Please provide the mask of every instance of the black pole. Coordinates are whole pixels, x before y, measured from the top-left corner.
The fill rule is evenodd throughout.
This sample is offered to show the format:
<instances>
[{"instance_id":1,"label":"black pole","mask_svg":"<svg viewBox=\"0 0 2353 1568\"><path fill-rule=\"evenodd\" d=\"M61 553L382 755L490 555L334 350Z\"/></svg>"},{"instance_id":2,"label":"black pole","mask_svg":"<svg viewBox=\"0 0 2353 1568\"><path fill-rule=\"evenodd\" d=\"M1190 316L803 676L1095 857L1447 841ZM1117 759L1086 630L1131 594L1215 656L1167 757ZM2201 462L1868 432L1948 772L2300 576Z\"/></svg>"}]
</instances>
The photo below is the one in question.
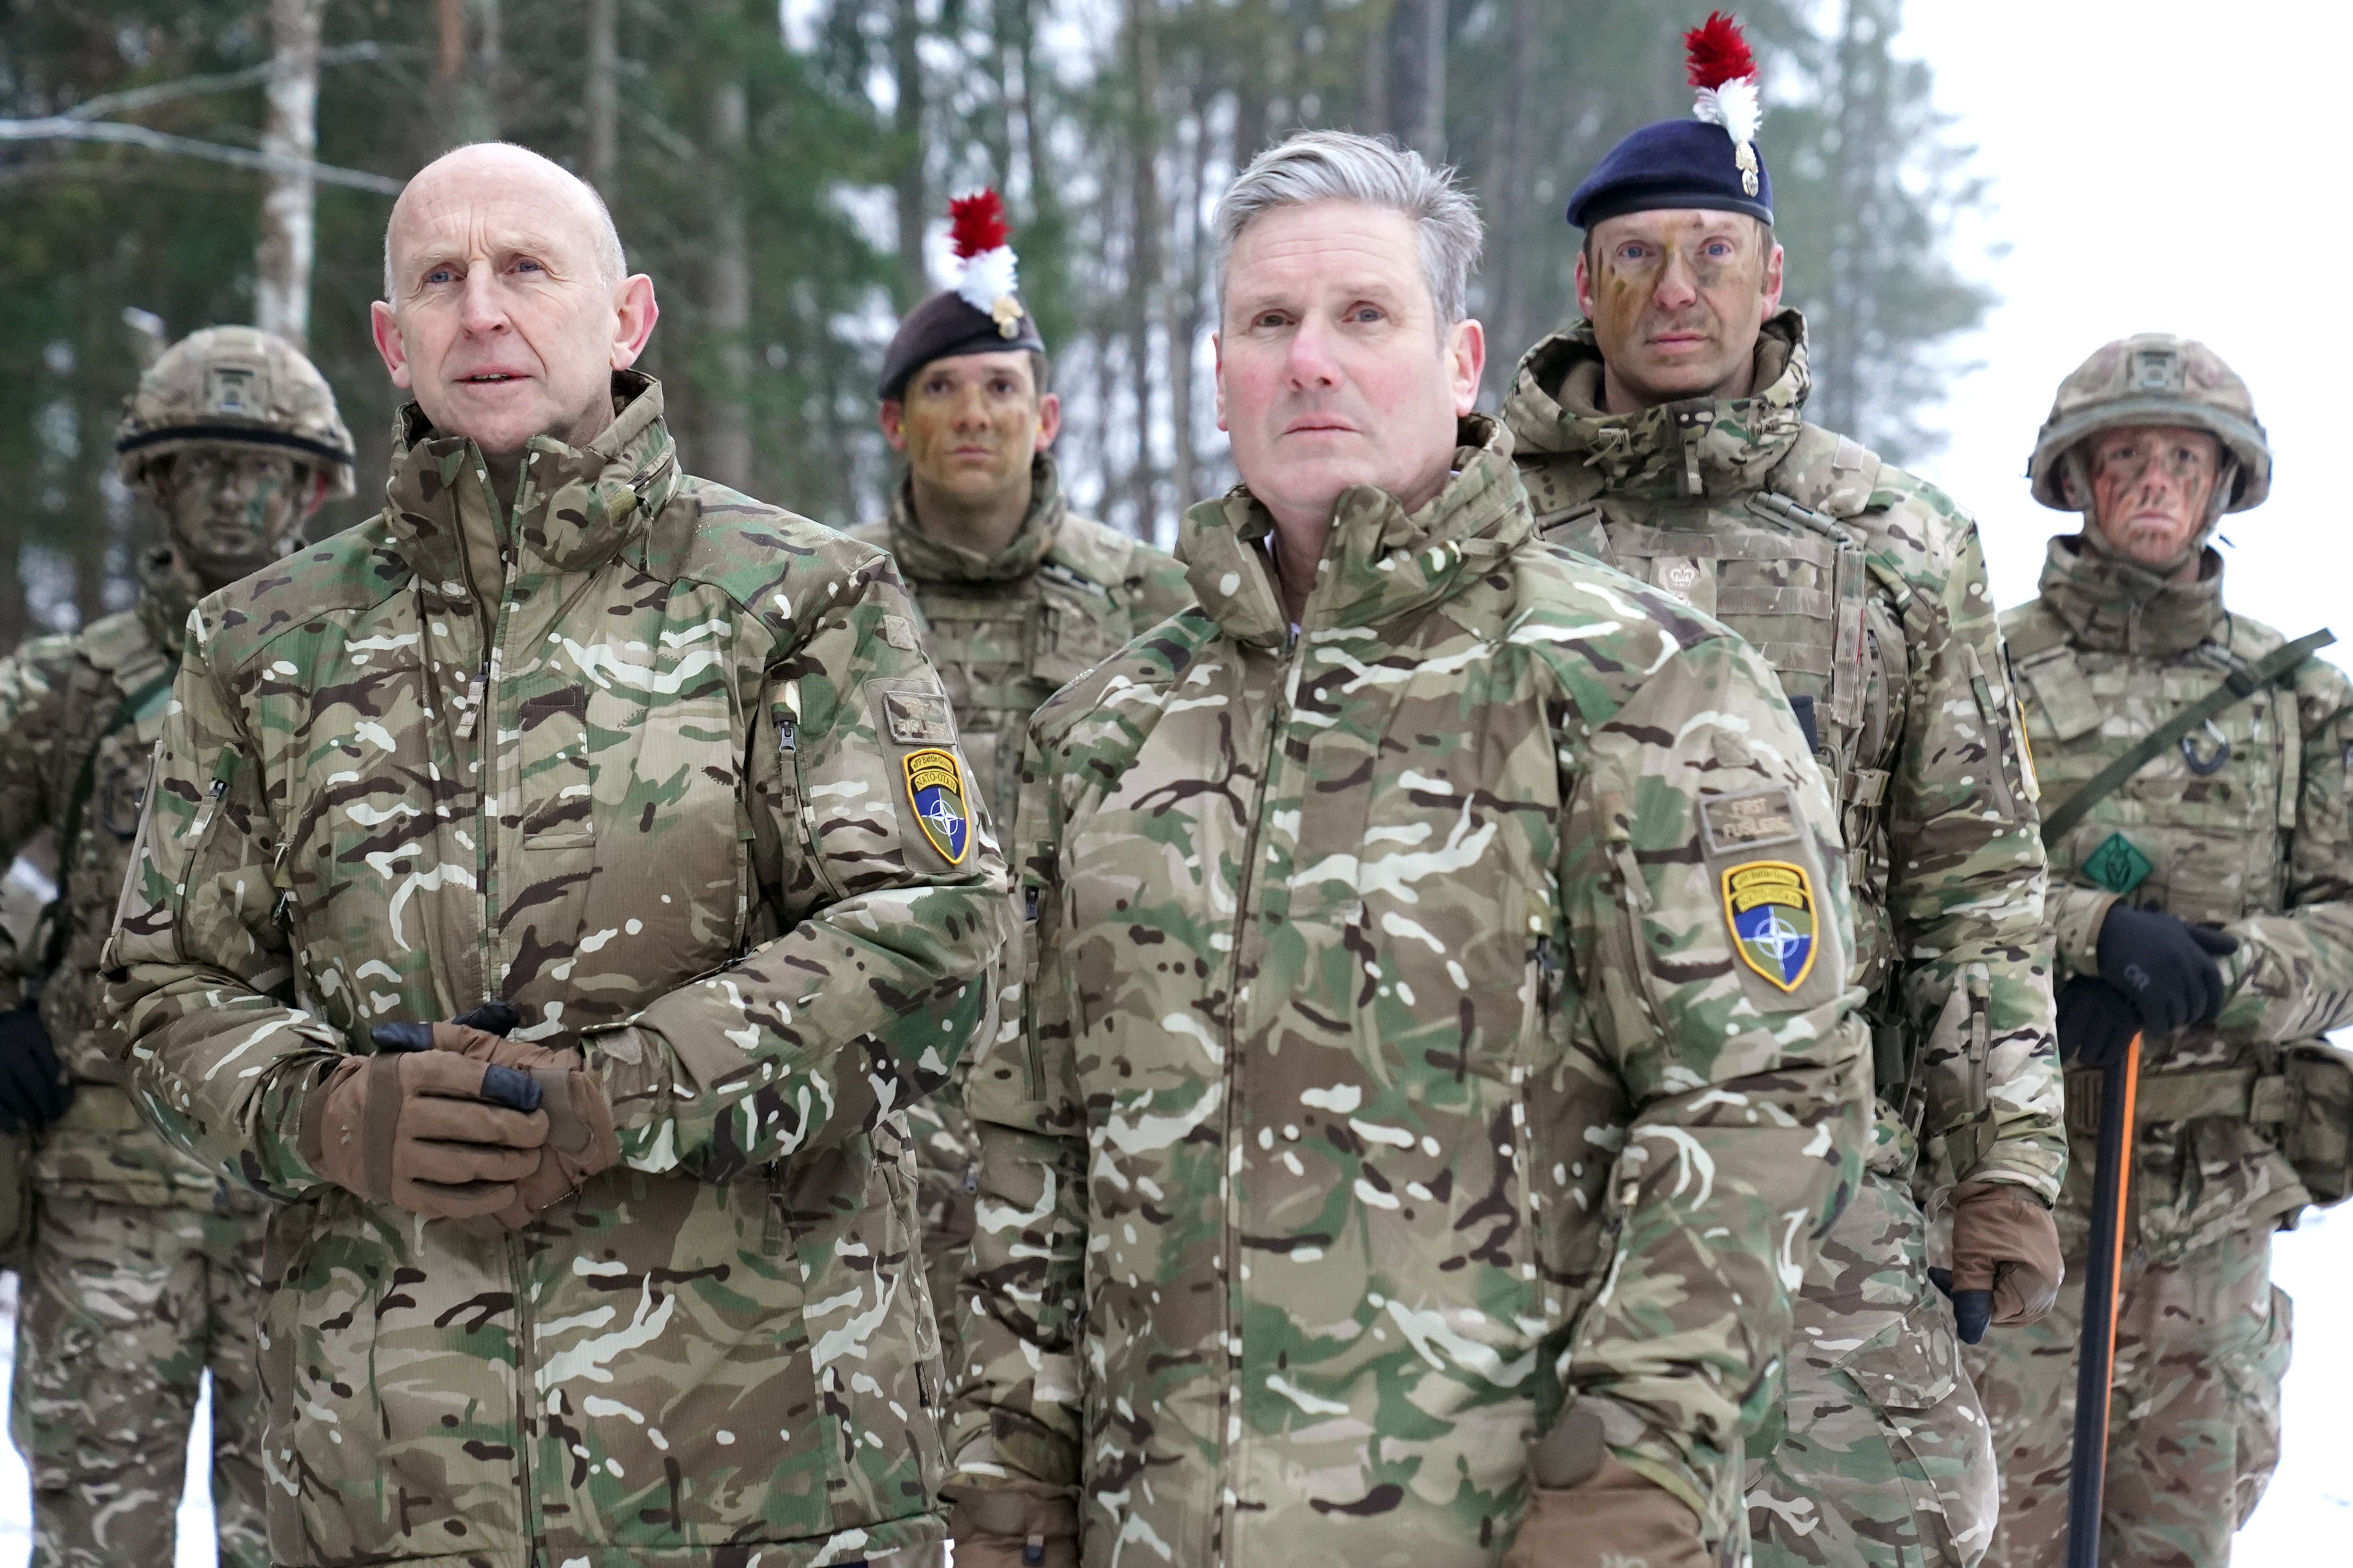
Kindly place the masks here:
<instances>
[{"instance_id":1,"label":"black pole","mask_svg":"<svg viewBox=\"0 0 2353 1568\"><path fill-rule=\"evenodd\" d=\"M2071 1474L2066 1568L2097 1568L2117 1311L2121 1285L2125 1213L2129 1196L2142 1039L2136 1034L2119 1062L2103 1074L2101 1113L2097 1139L2094 1205L2085 1279Z\"/></svg>"}]
</instances>

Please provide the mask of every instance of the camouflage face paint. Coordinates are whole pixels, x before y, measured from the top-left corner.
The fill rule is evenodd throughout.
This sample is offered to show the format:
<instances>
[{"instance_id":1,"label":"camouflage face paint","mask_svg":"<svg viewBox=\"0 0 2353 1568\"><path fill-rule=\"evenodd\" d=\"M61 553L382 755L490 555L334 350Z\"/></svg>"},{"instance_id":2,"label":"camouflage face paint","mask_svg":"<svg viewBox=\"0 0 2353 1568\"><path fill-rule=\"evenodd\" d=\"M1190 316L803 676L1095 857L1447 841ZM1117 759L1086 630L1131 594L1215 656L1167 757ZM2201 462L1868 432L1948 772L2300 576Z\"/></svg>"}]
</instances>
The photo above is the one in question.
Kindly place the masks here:
<instances>
[{"instance_id":1,"label":"camouflage face paint","mask_svg":"<svg viewBox=\"0 0 2353 1568\"><path fill-rule=\"evenodd\" d=\"M1597 225L1585 249L1589 315L1613 379L1636 403L1651 404L1692 396L1736 395L1754 352L1767 281L1770 240L1762 226L1742 215L1697 210L1632 213Z\"/></svg>"},{"instance_id":2,"label":"camouflage face paint","mask_svg":"<svg viewBox=\"0 0 2353 1568\"><path fill-rule=\"evenodd\" d=\"M2194 545L2208 523L2221 468L2221 446L2211 433L2184 426L2135 426L2106 431L2094 440L2087 456L2094 522L2113 545L2144 565L2162 566L2179 561Z\"/></svg>"},{"instance_id":3,"label":"camouflage face paint","mask_svg":"<svg viewBox=\"0 0 2353 1568\"><path fill-rule=\"evenodd\" d=\"M282 542L301 522L302 492L310 475L288 456L227 448L185 452L174 458L159 489L173 544L211 589L228 584L277 559Z\"/></svg>"}]
</instances>

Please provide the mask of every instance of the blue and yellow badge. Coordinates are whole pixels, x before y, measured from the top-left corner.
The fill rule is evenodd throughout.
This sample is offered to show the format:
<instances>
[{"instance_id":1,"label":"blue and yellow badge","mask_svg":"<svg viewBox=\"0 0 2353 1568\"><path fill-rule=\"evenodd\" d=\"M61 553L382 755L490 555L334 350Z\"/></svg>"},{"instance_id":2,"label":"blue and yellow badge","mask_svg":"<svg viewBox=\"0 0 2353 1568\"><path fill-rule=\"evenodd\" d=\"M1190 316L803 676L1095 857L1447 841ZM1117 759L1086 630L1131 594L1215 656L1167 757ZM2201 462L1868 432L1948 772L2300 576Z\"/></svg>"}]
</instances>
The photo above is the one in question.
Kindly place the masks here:
<instances>
[{"instance_id":1,"label":"blue and yellow badge","mask_svg":"<svg viewBox=\"0 0 2353 1568\"><path fill-rule=\"evenodd\" d=\"M1817 950L1817 910L1809 873L1802 866L1780 861L1757 861L1728 868L1722 878L1725 911L1741 960L1783 992L1794 992L1809 975Z\"/></svg>"},{"instance_id":2,"label":"blue and yellow badge","mask_svg":"<svg viewBox=\"0 0 2353 1568\"><path fill-rule=\"evenodd\" d=\"M951 866L960 864L969 847L970 826L965 802L965 790L959 758L951 751L928 747L907 753L903 759L909 798L916 819L924 835Z\"/></svg>"}]
</instances>

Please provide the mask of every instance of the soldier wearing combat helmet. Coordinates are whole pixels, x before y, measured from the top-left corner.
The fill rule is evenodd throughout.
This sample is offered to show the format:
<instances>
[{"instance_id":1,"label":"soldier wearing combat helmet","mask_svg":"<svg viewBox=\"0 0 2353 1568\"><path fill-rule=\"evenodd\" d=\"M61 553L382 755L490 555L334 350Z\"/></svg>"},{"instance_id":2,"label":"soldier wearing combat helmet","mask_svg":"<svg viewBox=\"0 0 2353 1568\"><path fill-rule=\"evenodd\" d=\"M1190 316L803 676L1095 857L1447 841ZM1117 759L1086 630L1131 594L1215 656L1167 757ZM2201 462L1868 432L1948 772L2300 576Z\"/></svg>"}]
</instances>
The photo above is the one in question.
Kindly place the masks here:
<instances>
[{"instance_id":1,"label":"soldier wearing combat helmet","mask_svg":"<svg viewBox=\"0 0 2353 1568\"><path fill-rule=\"evenodd\" d=\"M1049 389L1046 344L1015 291L1016 260L997 193L987 190L950 204L959 278L908 314L888 348L880 385L881 429L908 468L885 519L849 532L894 554L921 616L925 645L946 683L959 732L1000 837L1011 841L1023 742L1030 713L1060 686L1193 601L1179 563L1138 540L1071 510L1051 449L1060 428L1060 399ZM955 1286L971 1235L977 1155L955 1084L909 1109L921 1176L924 1251L949 1365L958 1353Z\"/></svg>"},{"instance_id":2,"label":"soldier wearing combat helmet","mask_svg":"<svg viewBox=\"0 0 2353 1568\"><path fill-rule=\"evenodd\" d=\"M30 1169L37 1212L15 1363L12 1429L31 1470L36 1562L69 1564L169 1563L188 1434L203 1372L213 1372L214 1496L223 1562L265 1563L255 1338L260 1295L262 1203L165 1143L139 1121L98 1013L100 958L132 851L150 752L165 714L188 612L201 595L278 561L324 498L353 491L353 446L326 381L290 344L249 327L199 331L159 357L126 404L117 445L119 473L164 514L167 542L139 560L139 603L71 635L33 640L0 668L0 858L46 826L58 835L58 895L42 932L12 966L34 1002L0 1022L0 1123L38 1131Z\"/></svg>"},{"instance_id":3,"label":"soldier wearing combat helmet","mask_svg":"<svg viewBox=\"0 0 2353 1568\"><path fill-rule=\"evenodd\" d=\"M2103 1079L2136 1032L2143 1040L2101 1540L2107 1563L2216 1568L2260 1498L2278 1456L2280 1383L2290 1351L2287 1301L2269 1282L2270 1236L2311 1205L2345 1196L2353 1066L2318 1037L2353 1021L2353 844L2348 844L2353 686L2335 666L2310 657L2327 633L2295 641L2224 606L2221 558L2207 542L2223 514L2260 505L2269 490L2273 458L2245 384L2204 344L2155 332L2105 344L2063 382L2030 464L2034 499L2084 518L2080 531L2051 540L2039 597L2003 615L2045 797L2059 973L2058 1031L2073 1156L2059 1212L2069 1279L2050 1319L1983 1345L1971 1357L2002 1464L2003 1517L1988 1563L2015 1568L2057 1561L2066 1537L2073 1394Z\"/></svg>"},{"instance_id":4,"label":"soldier wearing combat helmet","mask_svg":"<svg viewBox=\"0 0 2353 1568\"><path fill-rule=\"evenodd\" d=\"M1577 189L1567 216L1587 232L1576 275L1582 322L1528 351L1506 405L1525 481L1546 536L1610 562L1746 637L1773 665L1841 806L1847 879L1857 907L1857 968L1874 1036L1879 1111L1862 1189L1807 1260L1785 1398L1751 1436L1750 1525L1759 1564L1966 1568L1983 1551L1997 1499L1984 1421L1959 1365L1957 1342L2040 1315L2057 1283L2057 1243L2050 1214L2065 1159L2042 932L2043 872L2033 795L1974 522L1950 499L1850 439L1805 422L1809 379L1804 321L1779 303L1782 256L1774 237L1771 181L1757 152L1757 67L1736 28L1719 15L1689 36L1698 115L1635 131ZM1931 1282L1949 1268L1950 1305Z\"/></svg>"}]
</instances>

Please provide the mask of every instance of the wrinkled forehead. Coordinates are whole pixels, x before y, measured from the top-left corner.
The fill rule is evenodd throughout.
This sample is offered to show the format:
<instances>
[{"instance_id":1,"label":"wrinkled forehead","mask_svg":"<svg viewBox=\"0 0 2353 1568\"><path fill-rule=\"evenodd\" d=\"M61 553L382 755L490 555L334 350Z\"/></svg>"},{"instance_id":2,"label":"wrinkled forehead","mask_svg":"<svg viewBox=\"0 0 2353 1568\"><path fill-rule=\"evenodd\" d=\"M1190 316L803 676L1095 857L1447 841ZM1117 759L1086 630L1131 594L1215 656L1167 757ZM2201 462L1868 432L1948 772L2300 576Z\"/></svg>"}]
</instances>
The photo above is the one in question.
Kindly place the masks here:
<instances>
[{"instance_id":1,"label":"wrinkled forehead","mask_svg":"<svg viewBox=\"0 0 2353 1568\"><path fill-rule=\"evenodd\" d=\"M1412 221L1401 211L1352 201L1334 199L1274 207L1253 217L1236 238L1224 281L1229 303L1240 305L1306 296L1397 295L1402 302L1426 303L1429 296L1418 237Z\"/></svg>"},{"instance_id":2,"label":"wrinkled forehead","mask_svg":"<svg viewBox=\"0 0 2353 1568\"><path fill-rule=\"evenodd\" d=\"M391 246L396 261L522 250L586 265L594 260L597 219L585 197L570 183L528 169L492 166L431 170L412 182L397 202L391 222Z\"/></svg>"}]
</instances>

